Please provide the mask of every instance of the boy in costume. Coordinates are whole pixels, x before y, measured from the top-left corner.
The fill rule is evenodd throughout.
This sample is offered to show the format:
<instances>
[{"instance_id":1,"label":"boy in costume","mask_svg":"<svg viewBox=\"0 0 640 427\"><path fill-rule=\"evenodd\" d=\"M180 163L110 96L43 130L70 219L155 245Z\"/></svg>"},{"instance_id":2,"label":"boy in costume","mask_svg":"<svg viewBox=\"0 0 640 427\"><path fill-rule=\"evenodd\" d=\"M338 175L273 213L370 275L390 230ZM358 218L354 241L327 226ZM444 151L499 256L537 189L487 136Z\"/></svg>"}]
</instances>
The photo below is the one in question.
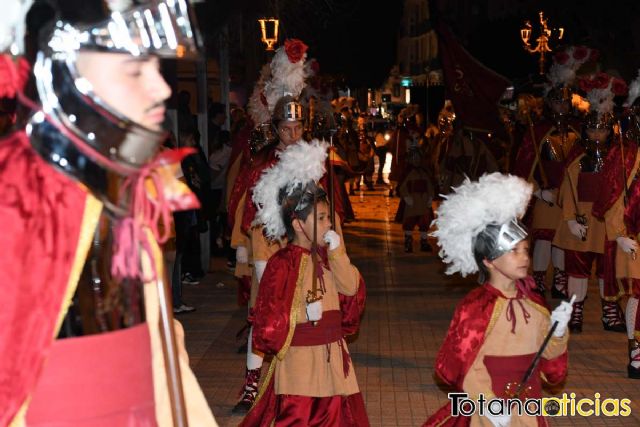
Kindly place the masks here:
<instances>
[{"instance_id":1,"label":"boy in costume","mask_svg":"<svg viewBox=\"0 0 640 427\"><path fill-rule=\"evenodd\" d=\"M253 324L252 341L255 349L274 356L255 404L242 422L242 426L299 425L334 426L369 426L364 404L356 379L352 363L343 336L356 332L364 303L364 291L358 270L350 262L338 233L332 230L326 192L317 183L325 171L326 145L313 141L309 144L300 142L284 151L276 165L265 172L254 189L254 200L258 208L256 219L263 227L267 236L272 239L286 236L288 244L269 259L262 278L251 320Z\"/></svg>"},{"instance_id":2,"label":"boy in costume","mask_svg":"<svg viewBox=\"0 0 640 427\"><path fill-rule=\"evenodd\" d=\"M535 398L541 396L541 375L547 382L558 383L567 375L567 326L571 313L571 303L564 302L550 315L544 299L535 289L535 283L528 274L529 262L527 233L518 219L524 214L532 192L531 185L514 176L495 173L482 176L476 183L467 180L446 198L438 210L435 222L438 230L433 233L441 248L440 255L449 266L447 274L459 273L463 276L478 272L480 286L469 293L457 307L446 337L436 359L436 373L446 383L459 391L467 392L473 400L483 393L486 400L507 398L514 389L513 383L521 382L548 333L552 335L533 374L522 387L518 398ZM545 420L505 414L481 416L477 413L469 417L452 417L450 402L428 419L424 426L447 425L536 426ZM555 325L551 333L551 323Z\"/></svg>"}]
</instances>

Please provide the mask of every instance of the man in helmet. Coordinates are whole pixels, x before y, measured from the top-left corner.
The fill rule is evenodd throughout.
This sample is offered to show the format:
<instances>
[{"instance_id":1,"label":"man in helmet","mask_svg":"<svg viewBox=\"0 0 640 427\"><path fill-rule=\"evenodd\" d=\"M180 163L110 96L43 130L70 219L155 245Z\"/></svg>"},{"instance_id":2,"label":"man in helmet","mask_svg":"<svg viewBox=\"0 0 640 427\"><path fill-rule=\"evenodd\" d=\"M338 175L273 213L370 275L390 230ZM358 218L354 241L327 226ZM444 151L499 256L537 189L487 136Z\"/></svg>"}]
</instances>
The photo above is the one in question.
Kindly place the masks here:
<instances>
[{"instance_id":1,"label":"man in helmet","mask_svg":"<svg viewBox=\"0 0 640 427\"><path fill-rule=\"evenodd\" d=\"M615 89L619 80L603 73L580 79L581 86L586 91L590 104L590 112L583 124L584 138L574 146L566 159L566 172L559 190L558 201L562 208L562 217L552 243L564 250L566 269L568 277L568 292L577 296L571 321L569 325L573 332L582 332L584 300L587 294L588 281L595 262L602 306L602 323L605 330L621 332L625 331L622 312L615 298L609 298L607 294L612 292L616 295L615 275L611 257L615 252L615 241L605 245L608 235L602 215L594 215L594 205L610 185L604 173L608 151L611 144L612 135L614 96L626 94L626 84L622 83L621 93L616 93ZM600 79L604 84L604 89L597 88L591 83L598 79L597 87L601 85Z\"/></svg>"},{"instance_id":2,"label":"man in helmet","mask_svg":"<svg viewBox=\"0 0 640 427\"><path fill-rule=\"evenodd\" d=\"M136 424L153 425L193 424L217 425L187 361L180 324L173 321L160 243L167 238L172 211L197 207L197 199L174 177L183 153L158 154L165 135L161 128L164 118L164 103L171 91L159 72L159 58L179 58L197 55L197 40L186 0L158 1L103 1L58 2L58 18L40 47L34 67L39 103L19 98L33 113L26 130L17 130L0 142L0 220L6 228L0 238L4 250L0 263L3 278L14 285L5 294L0 345L0 382L11 385L11 393L0 393L0 425L36 425L43 423L83 426ZM83 322L85 336L93 326L100 331L118 331L54 341L82 274L90 283L98 306L94 322ZM125 313L104 312L105 285L115 294L144 298L144 313L140 313L139 302L122 302ZM19 31L10 32L18 37L0 47L0 60L10 67L19 51ZM28 5L26 1L10 2L8 14ZM22 85L9 79L19 93ZM105 244L107 240L116 242L112 249ZM90 247L89 262L83 273Z\"/></svg>"}]
</instances>

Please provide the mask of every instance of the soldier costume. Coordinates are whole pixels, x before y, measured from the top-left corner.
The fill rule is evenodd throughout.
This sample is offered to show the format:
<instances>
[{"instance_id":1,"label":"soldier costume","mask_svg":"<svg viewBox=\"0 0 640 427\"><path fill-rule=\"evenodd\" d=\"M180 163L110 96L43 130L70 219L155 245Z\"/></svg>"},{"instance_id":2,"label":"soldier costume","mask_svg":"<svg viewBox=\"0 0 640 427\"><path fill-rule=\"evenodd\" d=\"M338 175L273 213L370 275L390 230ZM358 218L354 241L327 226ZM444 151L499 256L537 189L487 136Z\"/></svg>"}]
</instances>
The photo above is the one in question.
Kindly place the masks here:
<instances>
[{"instance_id":1,"label":"soldier costume","mask_svg":"<svg viewBox=\"0 0 640 427\"><path fill-rule=\"evenodd\" d=\"M570 327L574 332L582 331L584 301L587 295L587 287L592 265L595 261L603 312L602 320L604 328L608 330L623 330L624 326L621 310L615 301L608 301L606 296L610 294L617 295L617 288L614 275L606 273L614 266L612 257L615 253L615 241L605 244L607 240L605 222L592 214L592 209L599 196L609 185L603 172L606 155L611 139L613 100L614 96L626 94L626 83L603 73L594 75L580 79L580 88L586 92L590 105L590 112L583 125L585 135L580 144L576 144L566 159L567 169L559 193L558 200L562 208L562 220L554 239L553 244L564 249L569 293L577 296Z\"/></svg>"},{"instance_id":2,"label":"soldier costume","mask_svg":"<svg viewBox=\"0 0 640 427\"><path fill-rule=\"evenodd\" d=\"M168 238L172 211L198 208L197 198L175 177L180 161L190 150L158 152L165 135L160 128L164 115L163 101L171 94L153 61L158 57L180 58L197 56L197 31L191 22L187 1L144 1L82 2L81 6L59 2L59 17L39 51L34 69L41 106L19 93L19 100L34 112L25 130L16 130L0 142L0 219L4 227L0 242L5 251L0 261L3 280L20 286L6 286L0 338L0 383L6 385L0 393L0 425L67 425L82 426L217 425L187 361L181 325L173 319L160 243ZM82 325L98 324L101 334L55 340L76 289L87 288L80 275L87 273L97 302L102 301L104 286L144 299L144 313L136 313L137 302L126 302L127 316L115 314L115 324L107 325L102 310L96 310L95 317ZM18 30L31 1L11 1L4 13L22 12L13 28L0 28L0 50L4 71L1 79L14 83L17 92L21 91L19 80L24 81L23 60L14 61L23 34ZM114 92L129 91L128 111L105 100ZM95 76L106 69L96 64L125 68L131 74ZM105 233L115 243L112 248L104 246ZM134 117L133 112L144 103L144 113ZM106 264L106 273L99 268L101 260ZM128 84L139 83L132 91Z\"/></svg>"}]
</instances>

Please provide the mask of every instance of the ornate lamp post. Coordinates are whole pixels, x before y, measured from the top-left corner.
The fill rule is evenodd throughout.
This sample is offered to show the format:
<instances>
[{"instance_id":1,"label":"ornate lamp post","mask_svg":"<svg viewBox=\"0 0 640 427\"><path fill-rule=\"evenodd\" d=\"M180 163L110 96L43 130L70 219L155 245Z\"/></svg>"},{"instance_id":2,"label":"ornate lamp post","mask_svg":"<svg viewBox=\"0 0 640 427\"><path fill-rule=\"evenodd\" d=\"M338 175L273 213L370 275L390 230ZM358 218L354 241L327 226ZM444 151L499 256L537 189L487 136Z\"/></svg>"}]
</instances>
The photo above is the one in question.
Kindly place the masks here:
<instances>
[{"instance_id":1,"label":"ornate lamp post","mask_svg":"<svg viewBox=\"0 0 640 427\"><path fill-rule=\"evenodd\" d=\"M535 40L538 44L533 48L530 43L530 39L532 34L532 27L530 22L526 21L524 26L520 31L521 38L524 44L525 50L532 54L539 53L539 70L540 76L544 74L545 53L553 52L549 44L552 38L552 32L556 31L557 40L561 40L564 34L564 30L562 27L553 30L548 28L547 22L547 18L544 18L544 12L540 10L539 14L541 30L539 37Z\"/></svg>"},{"instance_id":2,"label":"ornate lamp post","mask_svg":"<svg viewBox=\"0 0 640 427\"><path fill-rule=\"evenodd\" d=\"M261 30L261 40L266 46L266 51L274 51L274 46L278 40L278 36L279 20L275 18L263 18L258 20Z\"/></svg>"}]
</instances>

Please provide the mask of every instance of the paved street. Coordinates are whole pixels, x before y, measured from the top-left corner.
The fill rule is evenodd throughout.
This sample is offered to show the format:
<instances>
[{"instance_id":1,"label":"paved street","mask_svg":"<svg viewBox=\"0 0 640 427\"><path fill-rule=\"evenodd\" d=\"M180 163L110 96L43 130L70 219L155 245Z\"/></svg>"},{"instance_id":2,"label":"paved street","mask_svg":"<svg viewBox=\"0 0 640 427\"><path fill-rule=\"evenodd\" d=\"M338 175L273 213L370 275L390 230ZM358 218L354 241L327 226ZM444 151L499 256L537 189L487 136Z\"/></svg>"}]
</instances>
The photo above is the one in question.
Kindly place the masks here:
<instances>
[{"instance_id":1,"label":"paved street","mask_svg":"<svg viewBox=\"0 0 640 427\"><path fill-rule=\"evenodd\" d=\"M367 305L359 335L349 346L355 364L356 374L365 399L372 426L420 426L433 411L446 402L446 391L439 388L433 377L433 362L458 300L474 286L473 280L444 277L442 265L436 255L419 253L417 240L414 254L404 254L401 227L392 222L399 198L387 198L379 185L378 190L351 197L358 220L345 227L347 246L352 261L364 275L368 289ZM245 356L237 353L236 332L243 327L246 309L236 306L236 281L224 267L221 259L217 259L217 269L198 285L184 287L184 300L198 308L196 312L179 317L185 326L187 343L192 365L220 426L235 426L241 417L232 417L230 413L243 380ZM604 332L600 323L600 305L596 286L592 286L586 305L586 320L583 334L571 337L570 346L570 374L563 391L590 398L598 391L604 398L631 398L633 414L627 418L562 418L550 420L552 425L640 425L640 381L626 379L627 343L625 334Z\"/></svg>"}]
</instances>

